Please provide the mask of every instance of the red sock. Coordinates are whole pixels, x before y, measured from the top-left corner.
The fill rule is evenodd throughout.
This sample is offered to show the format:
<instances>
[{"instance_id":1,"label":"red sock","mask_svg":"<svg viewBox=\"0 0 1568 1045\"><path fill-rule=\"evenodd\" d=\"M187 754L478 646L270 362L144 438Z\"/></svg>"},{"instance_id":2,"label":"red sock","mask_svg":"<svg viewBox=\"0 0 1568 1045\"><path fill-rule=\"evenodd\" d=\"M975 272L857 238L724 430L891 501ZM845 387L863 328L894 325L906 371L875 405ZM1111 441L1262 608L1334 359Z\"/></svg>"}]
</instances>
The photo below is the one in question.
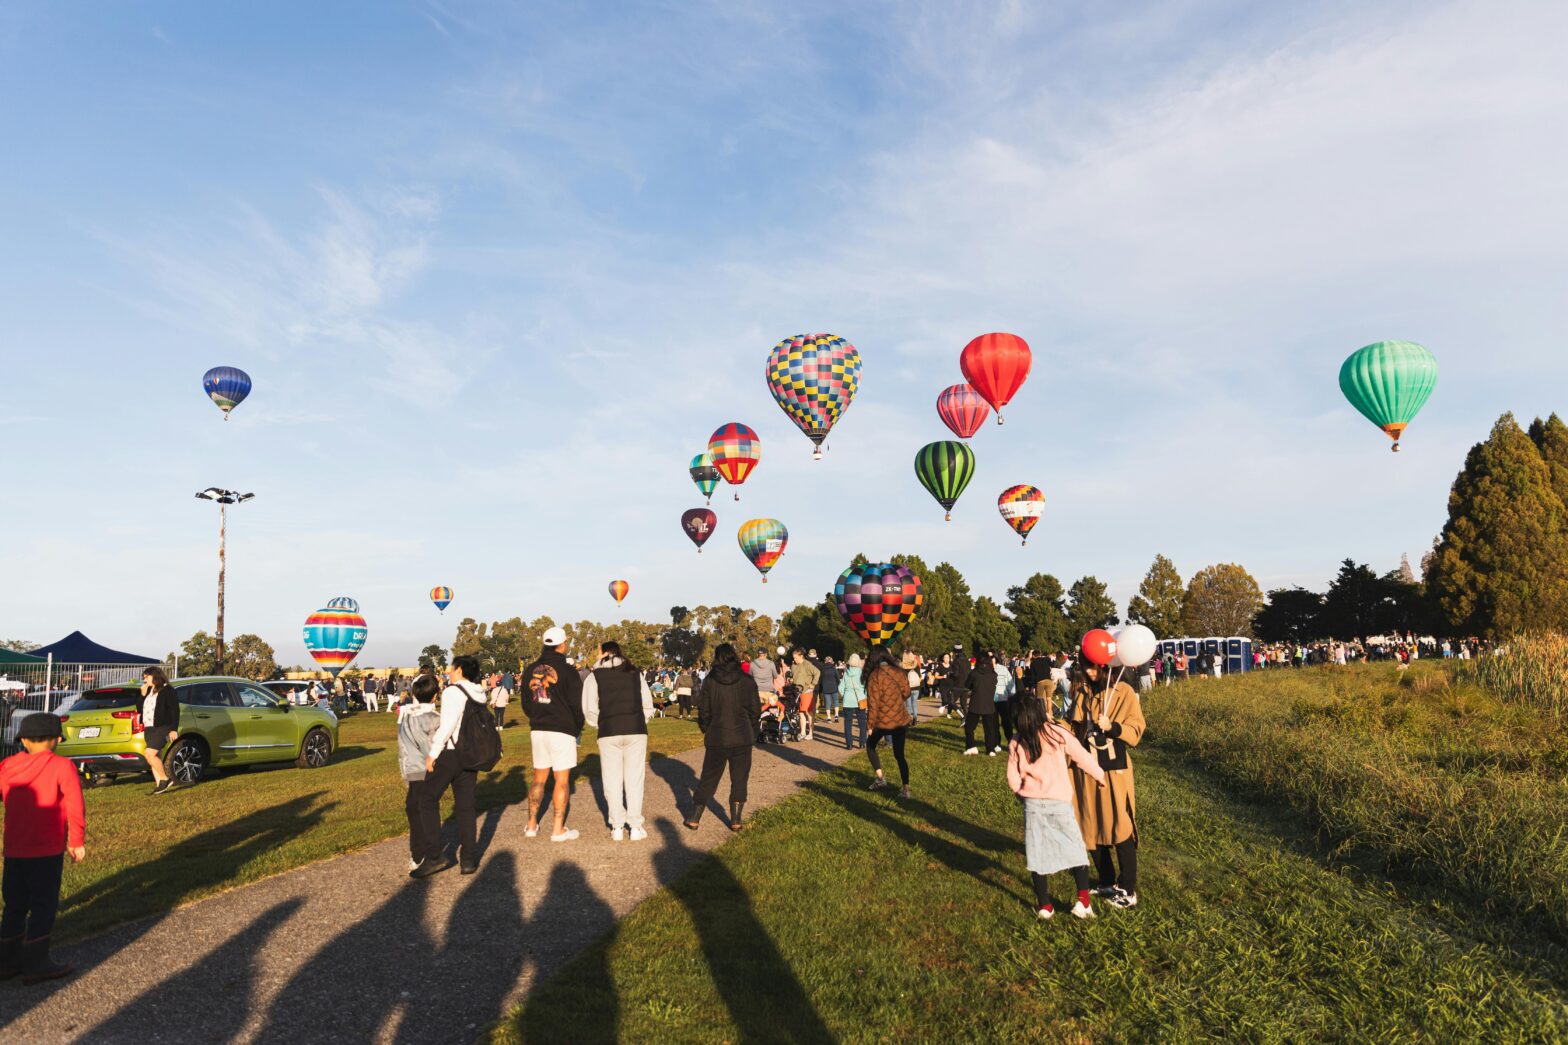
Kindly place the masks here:
<instances>
[{"instance_id":1,"label":"red sock","mask_svg":"<svg viewBox=\"0 0 1568 1045\"><path fill-rule=\"evenodd\" d=\"M1038 910L1047 911L1054 913L1054 907L1049 903L1039 906Z\"/></svg>"},{"instance_id":2,"label":"red sock","mask_svg":"<svg viewBox=\"0 0 1568 1045\"><path fill-rule=\"evenodd\" d=\"M1087 907L1091 906L1090 901L1090 890L1078 890L1078 902L1084 906Z\"/></svg>"}]
</instances>

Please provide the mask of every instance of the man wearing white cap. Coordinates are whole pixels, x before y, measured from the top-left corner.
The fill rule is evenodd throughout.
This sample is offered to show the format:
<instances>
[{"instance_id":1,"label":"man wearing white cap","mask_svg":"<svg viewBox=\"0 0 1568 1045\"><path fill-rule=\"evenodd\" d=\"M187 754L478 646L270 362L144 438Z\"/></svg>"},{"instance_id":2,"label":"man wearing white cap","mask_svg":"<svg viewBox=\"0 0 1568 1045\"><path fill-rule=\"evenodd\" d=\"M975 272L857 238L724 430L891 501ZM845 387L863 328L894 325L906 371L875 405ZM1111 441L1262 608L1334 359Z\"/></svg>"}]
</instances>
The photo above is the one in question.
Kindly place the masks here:
<instances>
[{"instance_id":1,"label":"man wearing white cap","mask_svg":"<svg viewBox=\"0 0 1568 1045\"><path fill-rule=\"evenodd\" d=\"M529 795L529 819L524 831L527 838L538 834L538 820L546 781L554 775L552 802L554 824L551 839L554 843L575 840L580 833L565 827L570 788L570 772L577 764L577 743L584 724L581 677L564 655L567 639L564 629L551 626L542 637L544 648L539 658L523 670L522 707L530 722L534 775Z\"/></svg>"}]
</instances>

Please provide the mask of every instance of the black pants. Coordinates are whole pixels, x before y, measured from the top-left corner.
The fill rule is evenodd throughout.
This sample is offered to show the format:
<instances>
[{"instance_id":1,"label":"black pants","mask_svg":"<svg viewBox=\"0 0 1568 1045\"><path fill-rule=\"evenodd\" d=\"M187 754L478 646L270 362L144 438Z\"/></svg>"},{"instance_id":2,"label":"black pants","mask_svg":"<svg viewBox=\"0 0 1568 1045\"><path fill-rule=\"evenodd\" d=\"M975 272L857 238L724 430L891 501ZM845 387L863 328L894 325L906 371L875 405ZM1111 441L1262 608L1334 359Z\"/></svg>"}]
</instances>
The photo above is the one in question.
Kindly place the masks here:
<instances>
[{"instance_id":1,"label":"black pants","mask_svg":"<svg viewBox=\"0 0 1568 1045\"><path fill-rule=\"evenodd\" d=\"M455 751L442 751L435 764L435 771L426 776L418 803L421 829L427 847L420 859L439 859L443 852L439 804L449 785L453 792L459 839L459 857L464 864L477 862L477 822L475 804L476 771L461 769Z\"/></svg>"},{"instance_id":2,"label":"black pants","mask_svg":"<svg viewBox=\"0 0 1568 1045\"><path fill-rule=\"evenodd\" d=\"M1101 886L1116 884L1129 893L1136 893L1137 857L1136 859L1137 844L1136 837L1131 837L1115 845L1116 856L1114 867L1112 859L1112 846L1106 845L1097 846L1095 850L1095 863ZM1120 869L1120 874L1115 870L1118 865Z\"/></svg>"},{"instance_id":3,"label":"black pants","mask_svg":"<svg viewBox=\"0 0 1568 1045\"><path fill-rule=\"evenodd\" d=\"M677 701L680 711L680 717L684 718L688 716L693 709L693 698L691 694L677 694Z\"/></svg>"},{"instance_id":4,"label":"black pants","mask_svg":"<svg viewBox=\"0 0 1568 1045\"><path fill-rule=\"evenodd\" d=\"M441 848L439 830L435 836L427 835L421 812L421 806L426 788L427 780L407 781L407 793L405 803L405 811L409 827L409 845L411 858L418 863L432 852L439 854Z\"/></svg>"},{"instance_id":5,"label":"black pants","mask_svg":"<svg viewBox=\"0 0 1568 1045\"><path fill-rule=\"evenodd\" d=\"M730 802L746 802L748 794L747 790L752 758L752 745L728 748L707 747L705 751L696 802L699 809L705 807L715 794L726 765L730 771Z\"/></svg>"},{"instance_id":6,"label":"black pants","mask_svg":"<svg viewBox=\"0 0 1568 1045\"><path fill-rule=\"evenodd\" d=\"M1050 902L1048 887L1049 876L1031 873L1032 882L1038 906L1042 907L1047 906ZM1080 892L1086 892L1089 888L1088 865L1084 864L1071 868L1076 889Z\"/></svg>"},{"instance_id":7,"label":"black pants","mask_svg":"<svg viewBox=\"0 0 1568 1045\"><path fill-rule=\"evenodd\" d=\"M893 755L899 770L902 782L907 787L909 783L909 770L905 755L906 726L889 730L877 729L872 730L867 743L867 755L873 769L880 772L881 765L877 750L883 737L890 738Z\"/></svg>"},{"instance_id":8,"label":"black pants","mask_svg":"<svg viewBox=\"0 0 1568 1045\"><path fill-rule=\"evenodd\" d=\"M65 853L54 856L25 858L9 857L4 858L3 878L0 882L0 894L3 898L3 912L0 916L0 939L23 937L27 940L36 940L50 936L58 910Z\"/></svg>"},{"instance_id":9,"label":"black pants","mask_svg":"<svg viewBox=\"0 0 1568 1045\"><path fill-rule=\"evenodd\" d=\"M507 705L496 705L492 708L496 725L498 729L502 728L504 724L504 719Z\"/></svg>"},{"instance_id":10,"label":"black pants","mask_svg":"<svg viewBox=\"0 0 1568 1045\"><path fill-rule=\"evenodd\" d=\"M997 713L983 713L967 712L964 719L964 728L966 748L975 747L974 728L977 723L983 723L983 732L985 743L985 750L990 751L999 746L997 719Z\"/></svg>"},{"instance_id":11,"label":"black pants","mask_svg":"<svg viewBox=\"0 0 1568 1045\"><path fill-rule=\"evenodd\" d=\"M997 721L1004 739L1010 743L1013 735L1013 706L1015 698L997 703Z\"/></svg>"}]
</instances>

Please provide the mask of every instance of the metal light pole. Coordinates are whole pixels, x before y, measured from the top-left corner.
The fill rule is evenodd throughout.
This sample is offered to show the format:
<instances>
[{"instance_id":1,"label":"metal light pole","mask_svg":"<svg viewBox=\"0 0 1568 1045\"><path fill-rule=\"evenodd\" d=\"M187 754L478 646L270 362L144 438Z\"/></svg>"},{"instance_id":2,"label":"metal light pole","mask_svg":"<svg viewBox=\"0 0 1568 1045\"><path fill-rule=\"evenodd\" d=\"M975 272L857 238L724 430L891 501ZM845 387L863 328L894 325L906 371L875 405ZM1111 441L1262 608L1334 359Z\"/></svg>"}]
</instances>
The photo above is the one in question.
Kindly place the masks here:
<instances>
[{"instance_id":1,"label":"metal light pole","mask_svg":"<svg viewBox=\"0 0 1568 1045\"><path fill-rule=\"evenodd\" d=\"M217 502L220 507L220 528L219 567L217 599L216 648L216 670L221 675L224 671L225 650L224 642L225 575L226 571L226 509L228 505L244 503L254 497L254 493L244 493L212 487L194 495L198 498Z\"/></svg>"}]
</instances>

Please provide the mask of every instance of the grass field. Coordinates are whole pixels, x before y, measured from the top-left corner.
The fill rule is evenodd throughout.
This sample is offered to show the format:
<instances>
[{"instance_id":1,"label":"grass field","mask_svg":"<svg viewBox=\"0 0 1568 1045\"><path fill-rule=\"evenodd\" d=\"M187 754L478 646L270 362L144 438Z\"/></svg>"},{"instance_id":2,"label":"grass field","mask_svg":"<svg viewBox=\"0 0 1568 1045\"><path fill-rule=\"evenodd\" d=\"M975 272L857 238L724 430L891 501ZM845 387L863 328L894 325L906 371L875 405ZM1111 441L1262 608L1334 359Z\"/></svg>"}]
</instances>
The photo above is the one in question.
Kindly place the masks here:
<instances>
[{"instance_id":1,"label":"grass field","mask_svg":"<svg viewBox=\"0 0 1568 1045\"><path fill-rule=\"evenodd\" d=\"M58 937L65 942L143 916L405 833L404 787L397 770L395 719L391 714L348 715L341 724L340 747L326 768L302 771L289 764L218 773L199 785L152 798L150 777L129 778L86 792L88 859L79 865L67 864ZM503 732L503 758L496 771L481 776L476 795L480 809L521 801L526 795L530 751L527 725L510 725ZM700 744L700 734L691 720L655 719L650 725L650 756L674 754ZM583 735L581 775L598 775L593 729Z\"/></svg>"},{"instance_id":2,"label":"grass field","mask_svg":"<svg viewBox=\"0 0 1568 1045\"><path fill-rule=\"evenodd\" d=\"M1151 696L1148 739L1136 753L1141 836L1140 907L1128 912L1104 907L1094 922L1035 922L1021 844L1022 816L1004 782L1002 760L961 756L958 729L944 722L918 727L910 742L915 797L908 802L868 790L864 756L823 775L803 794L759 814L753 827L633 913L611 936L581 955L492 1033L496 1042L561 1040L694 1041L1160 1041L1189 1040L1547 1041L1568 1038L1568 951L1534 922L1495 918L1464 894L1341 859L1322 846L1317 825L1290 801L1248 798L1163 732L1184 703L1213 699L1220 683L1195 683Z\"/></svg>"}]
</instances>

